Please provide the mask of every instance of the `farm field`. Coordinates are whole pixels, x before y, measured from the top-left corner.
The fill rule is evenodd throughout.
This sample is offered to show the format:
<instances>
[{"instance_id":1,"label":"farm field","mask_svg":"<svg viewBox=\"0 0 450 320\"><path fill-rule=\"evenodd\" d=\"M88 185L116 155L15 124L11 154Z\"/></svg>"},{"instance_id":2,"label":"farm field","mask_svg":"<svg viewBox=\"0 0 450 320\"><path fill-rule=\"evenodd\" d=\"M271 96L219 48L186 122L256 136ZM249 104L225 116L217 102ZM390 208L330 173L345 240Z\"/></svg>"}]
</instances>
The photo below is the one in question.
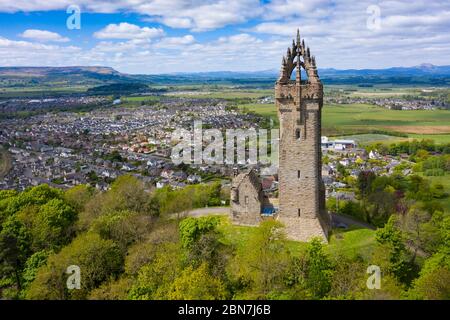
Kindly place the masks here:
<instances>
[{"instance_id":1,"label":"farm field","mask_svg":"<svg viewBox=\"0 0 450 320\"><path fill-rule=\"evenodd\" d=\"M332 104L324 106L322 118L322 132L324 135L337 136L345 136L368 133L376 131L395 132L408 135L408 138L425 139L433 139L438 143L445 143L450 142L450 110L391 110L366 104L356 104L338 105ZM246 104L239 106L244 110L252 111L276 120L277 116L274 104ZM388 140L404 140L405 138L395 136L393 137L387 135L365 136L364 135L361 142L368 142Z\"/></svg>"},{"instance_id":2,"label":"farm field","mask_svg":"<svg viewBox=\"0 0 450 320\"><path fill-rule=\"evenodd\" d=\"M80 85L62 86L56 85L54 86L46 86L26 87L22 87L0 88L0 97L5 99L10 98L19 98L23 97L32 98L39 98L43 96L48 96L52 94L57 95L71 94L78 93L84 93L89 87L84 85Z\"/></svg>"},{"instance_id":3,"label":"farm field","mask_svg":"<svg viewBox=\"0 0 450 320\"><path fill-rule=\"evenodd\" d=\"M346 135L337 137L335 138L344 139L354 140L359 144L368 144L378 142L385 142L392 143L404 140L407 140L408 138L393 136L385 134L374 134L368 133L366 134Z\"/></svg>"},{"instance_id":4,"label":"farm field","mask_svg":"<svg viewBox=\"0 0 450 320\"><path fill-rule=\"evenodd\" d=\"M424 139L431 139L440 144L450 143L450 134L432 134L434 135L426 134L408 134L408 137L419 140Z\"/></svg>"},{"instance_id":5,"label":"farm field","mask_svg":"<svg viewBox=\"0 0 450 320\"><path fill-rule=\"evenodd\" d=\"M171 96L191 98L205 98L228 99L243 99L241 98L255 99L262 98L268 96L273 95L273 90L252 90L228 90L212 91L214 90L208 91L186 91L170 92L164 95Z\"/></svg>"}]
</instances>

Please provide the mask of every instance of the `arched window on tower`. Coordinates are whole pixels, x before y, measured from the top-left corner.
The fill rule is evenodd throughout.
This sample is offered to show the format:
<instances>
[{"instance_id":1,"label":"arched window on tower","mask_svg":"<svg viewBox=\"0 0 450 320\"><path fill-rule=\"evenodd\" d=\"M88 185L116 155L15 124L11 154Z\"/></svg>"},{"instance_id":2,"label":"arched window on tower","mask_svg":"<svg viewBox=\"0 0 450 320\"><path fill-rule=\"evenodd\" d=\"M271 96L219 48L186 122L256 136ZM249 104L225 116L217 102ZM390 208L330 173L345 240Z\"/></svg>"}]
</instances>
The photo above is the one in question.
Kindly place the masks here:
<instances>
[{"instance_id":1,"label":"arched window on tower","mask_svg":"<svg viewBox=\"0 0 450 320\"><path fill-rule=\"evenodd\" d=\"M296 129L295 134L296 139L299 140L301 139L301 130L300 129Z\"/></svg>"}]
</instances>

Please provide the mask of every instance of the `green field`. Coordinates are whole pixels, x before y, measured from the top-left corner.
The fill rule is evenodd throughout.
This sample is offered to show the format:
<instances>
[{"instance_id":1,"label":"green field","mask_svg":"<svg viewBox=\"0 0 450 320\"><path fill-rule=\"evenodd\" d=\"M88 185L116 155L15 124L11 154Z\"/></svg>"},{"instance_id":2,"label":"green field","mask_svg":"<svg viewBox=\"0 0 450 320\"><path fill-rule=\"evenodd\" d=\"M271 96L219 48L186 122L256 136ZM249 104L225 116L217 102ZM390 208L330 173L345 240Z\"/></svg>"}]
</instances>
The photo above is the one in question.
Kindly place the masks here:
<instances>
[{"instance_id":1,"label":"green field","mask_svg":"<svg viewBox=\"0 0 450 320\"><path fill-rule=\"evenodd\" d=\"M143 104L151 104L159 101L161 97L157 96L129 96L127 97L121 97L121 102L120 107L138 107L142 105Z\"/></svg>"},{"instance_id":2,"label":"green field","mask_svg":"<svg viewBox=\"0 0 450 320\"><path fill-rule=\"evenodd\" d=\"M415 139L421 140L422 139L431 139L435 141L437 143L442 144L446 143L450 143L450 134L408 134L408 137Z\"/></svg>"},{"instance_id":3,"label":"green field","mask_svg":"<svg viewBox=\"0 0 450 320\"><path fill-rule=\"evenodd\" d=\"M375 134L367 133L369 134L365 134L349 135L336 137L336 138L343 139L347 139L354 140L359 144L366 144L378 142L386 142L393 143L402 140L407 140L407 138L405 138L384 134Z\"/></svg>"},{"instance_id":4,"label":"green field","mask_svg":"<svg viewBox=\"0 0 450 320\"><path fill-rule=\"evenodd\" d=\"M245 98L252 99L257 99L272 95L273 95L273 90L258 90L236 90L204 91L187 91L171 92L164 95L169 96L191 98L196 98L200 99L204 98L227 99L241 99Z\"/></svg>"},{"instance_id":5,"label":"green field","mask_svg":"<svg viewBox=\"0 0 450 320\"><path fill-rule=\"evenodd\" d=\"M24 97L29 98L39 98L44 96L46 97L54 95L64 95L78 93L84 93L90 87L85 85L65 86L60 86L57 85L53 86L47 86L25 87L6 87L0 88L0 98L20 98Z\"/></svg>"},{"instance_id":6,"label":"green field","mask_svg":"<svg viewBox=\"0 0 450 320\"><path fill-rule=\"evenodd\" d=\"M390 110L375 106L364 104L345 104L340 105L325 105L323 109L322 124L322 134L332 136L344 136L368 133L379 131L407 134L409 138L424 139L433 139L438 143L446 143L450 142L450 110ZM240 106L243 109L254 112L272 118L277 124L277 113L274 104L245 104ZM370 136L366 135L361 138L363 143L367 142L391 140L402 140L402 137L394 137L380 135Z\"/></svg>"}]
</instances>

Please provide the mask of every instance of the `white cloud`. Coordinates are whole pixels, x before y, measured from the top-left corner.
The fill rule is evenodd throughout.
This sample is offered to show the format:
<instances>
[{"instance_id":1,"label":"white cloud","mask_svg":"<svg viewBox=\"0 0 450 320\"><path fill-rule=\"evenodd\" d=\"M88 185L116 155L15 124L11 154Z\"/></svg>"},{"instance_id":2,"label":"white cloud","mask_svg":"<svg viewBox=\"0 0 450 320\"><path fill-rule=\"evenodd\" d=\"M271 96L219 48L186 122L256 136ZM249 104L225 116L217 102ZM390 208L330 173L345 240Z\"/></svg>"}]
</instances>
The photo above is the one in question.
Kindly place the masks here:
<instances>
[{"instance_id":1,"label":"white cloud","mask_svg":"<svg viewBox=\"0 0 450 320\"><path fill-rule=\"evenodd\" d=\"M184 35L186 36L178 37L171 37L163 38L160 42L156 44L156 47L164 48L179 47L177 46L190 45L196 42L194 36L190 35Z\"/></svg>"},{"instance_id":2,"label":"white cloud","mask_svg":"<svg viewBox=\"0 0 450 320\"><path fill-rule=\"evenodd\" d=\"M94 37L101 39L150 39L160 37L164 35L164 31L160 28L146 27L140 27L136 25L123 22L119 24L110 24L105 27L99 31L94 33Z\"/></svg>"},{"instance_id":3,"label":"white cloud","mask_svg":"<svg viewBox=\"0 0 450 320\"><path fill-rule=\"evenodd\" d=\"M286 17L299 16L315 16L324 15L325 13L329 13L332 9L333 1L327 0L309 0L305 1L297 0L273 0L264 7L264 17L267 19L281 19Z\"/></svg>"},{"instance_id":4,"label":"white cloud","mask_svg":"<svg viewBox=\"0 0 450 320\"><path fill-rule=\"evenodd\" d=\"M0 41L0 58L1 64L39 65L41 61L52 61L43 57L46 51L56 65L66 64L109 65L122 71L134 73L153 73L183 71L244 70L257 70L278 68L281 58L294 37L297 27L317 59L319 68L329 67L340 68L379 68L403 65L415 65L425 62L450 65L450 2L442 0L415 0L407 3L402 0L338 0L273 0L269 3L256 0L112 0L108 1L90 0L50 0L46 1L28 0L0 0L0 11L28 11L64 9L70 4L79 4L84 12L131 12L140 14L142 20L158 22L174 28L191 29L167 38L155 28L149 28L128 24L115 24L107 26L96 33L98 39L87 48L76 50L61 46L48 46L43 44L17 41L7 47L1 46L6 40ZM369 30L366 25L369 15L365 9L374 3L381 8L381 30ZM213 33L192 36L192 32L217 29L229 25L236 26L225 29L226 37L214 37ZM247 28L237 25L254 18Z\"/></svg>"},{"instance_id":5,"label":"white cloud","mask_svg":"<svg viewBox=\"0 0 450 320\"><path fill-rule=\"evenodd\" d=\"M49 31L43 30L33 29L29 29L25 31L24 31L20 36L24 38L44 42L66 42L70 41L70 39L66 37L64 37L57 33Z\"/></svg>"},{"instance_id":6,"label":"white cloud","mask_svg":"<svg viewBox=\"0 0 450 320\"><path fill-rule=\"evenodd\" d=\"M79 47L71 46L49 45L50 44L35 43L27 41L16 41L1 37L0 38L0 60L2 66L38 66L47 65L51 66L74 65L78 64L77 61L77 57L83 52Z\"/></svg>"},{"instance_id":7,"label":"white cloud","mask_svg":"<svg viewBox=\"0 0 450 320\"><path fill-rule=\"evenodd\" d=\"M183 0L112 0L108 1L104 0L0 0L0 11L7 12L12 12L23 11L27 12L36 11L64 10L70 5L79 5L82 11L107 13L118 12L134 12L151 18L174 28L190 28L196 31L210 30L222 27L227 25L245 22L250 18L255 17L261 14L263 9L258 0L193 0L189 1Z\"/></svg>"}]
</instances>

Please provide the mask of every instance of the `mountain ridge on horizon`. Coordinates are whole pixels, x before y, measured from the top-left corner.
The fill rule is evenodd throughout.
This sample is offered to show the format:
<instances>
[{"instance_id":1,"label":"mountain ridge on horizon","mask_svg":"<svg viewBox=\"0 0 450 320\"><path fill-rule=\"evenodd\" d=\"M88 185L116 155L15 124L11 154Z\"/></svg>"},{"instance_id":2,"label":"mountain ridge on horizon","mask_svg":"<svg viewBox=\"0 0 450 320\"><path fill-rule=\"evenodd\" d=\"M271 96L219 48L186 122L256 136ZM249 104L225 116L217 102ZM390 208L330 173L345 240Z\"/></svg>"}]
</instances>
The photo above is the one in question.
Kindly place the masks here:
<instances>
[{"instance_id":1,"label":"mountain ridge on horizon","mask_svg":"<svg viewBox=\"0 0 450 320\"><path fill-rule=\"evenodd\" d=\"M96 66L72 65L74 66L0 66L0 76L5 74L9 71L17 70L24 71L28 70L43 71L47 70L50 71L64 71L79 70L103 73L111 73L134 76L135 75L178 75L201 74L218 74L222 73L229 74L248 74L261 73L265 74L274 73L278 73L279 69L267 69L251 71L239 70L236 71L228 70L200 71L196 72L177 72L155 73L128 73L119 71L113 67L100 65ZM450 65L436 65L429 63L421 63L421 64L409 67L399 66L384 68L351 68L347 69L331 68L320 68L317 70L327 72L331 71L336 72L365 72L370 71L374 72L387 71L398 71L419 70L431 72L436 71L441 71L450 72Z\"/></svg>"},{"instance_id":2,"label":"mountain ridge on horizon","mask_svg":"<svg viewBox=\"0 0 450 320\"><path fill-rule=\"evenodd\" d=\"M35 66L0 67L0 86L5 83L15 86L21 83L30 82L48 83L62 81L69 85L74 84L99 85L122 82L126 83L139 82L150 84L165 84L185 82L193 83L198 82L214 82L227 81L243 83L247 80L268 83L275 80L278 75L279 71L275 69L269 69L257 71L214 71L184 72L153 74L129 74L118 71L112 67L104 66L93 66L39 67ZM319 68L318 73L325 84L347 84L370 83L377 84L388 83L413 84L450 85L450 65L437 66L429 63L424 63L411 67L393 67L381 69L347 69Z\"/></svg>"}]
</instances>

